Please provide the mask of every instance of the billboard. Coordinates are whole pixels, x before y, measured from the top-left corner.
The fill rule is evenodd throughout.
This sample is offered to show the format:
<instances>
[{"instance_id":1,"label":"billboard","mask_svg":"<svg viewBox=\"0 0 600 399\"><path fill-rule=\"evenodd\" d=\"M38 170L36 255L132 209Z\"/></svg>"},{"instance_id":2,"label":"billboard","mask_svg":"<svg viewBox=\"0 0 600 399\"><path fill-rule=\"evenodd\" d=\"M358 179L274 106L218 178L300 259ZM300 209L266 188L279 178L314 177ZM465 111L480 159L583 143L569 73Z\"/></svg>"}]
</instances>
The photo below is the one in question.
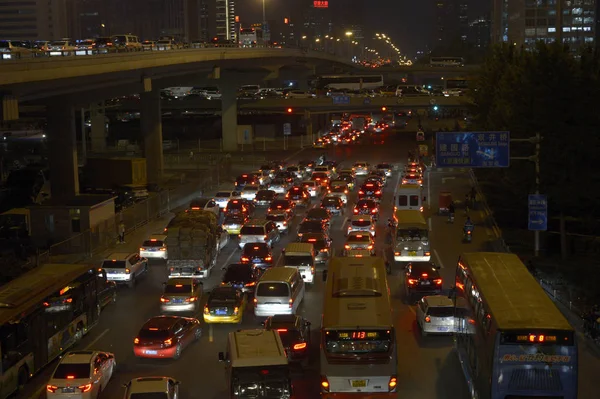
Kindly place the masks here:
<instances>
[{"instance_id":1,"label":"billboard","mask_svg":"<svg viewBox=\"0 0 600 399\"><path fill-rule=\"evenodd\" d=\"M454 167L487 168L509 167L510 159L510 136L509 132L503 131L498 132L437 132L436 137L436 161L437 167Z\"/></svg>"},{"instance_id":2,"label":"billboard","mask_svg":"<svg viewBox=\"0 0 600 399\"><path fill-rule=\"evenodd\" d=\"M315 0L314 2L313 0L313 8L328 8L328 1L319 1Z\"/></svg>"}]
</instances>

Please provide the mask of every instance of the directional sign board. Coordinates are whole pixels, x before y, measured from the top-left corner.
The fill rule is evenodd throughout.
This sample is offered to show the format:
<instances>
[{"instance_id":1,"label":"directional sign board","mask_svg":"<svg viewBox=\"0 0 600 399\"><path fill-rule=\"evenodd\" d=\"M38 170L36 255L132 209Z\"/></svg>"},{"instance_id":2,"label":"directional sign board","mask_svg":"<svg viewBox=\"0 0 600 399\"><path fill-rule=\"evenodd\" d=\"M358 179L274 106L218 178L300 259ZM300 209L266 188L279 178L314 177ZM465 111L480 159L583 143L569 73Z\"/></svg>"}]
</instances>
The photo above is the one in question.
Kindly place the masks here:
<instances>
[{"instance_id":1,"label":"directional sign board","mask_svg":"<svg viewBox=\"0 0 600 399\"><path fill-rule=\"evenodd\" d=\"M546 195L536 194L530 194L528 200L528 207L529 211L528 222L528 229L534 231L547 231L547 199Z\"/></svg>"},{"instance_id":2,"label":"directional sign board","mask_svg":"<svg viewBox=\"0 0 600 399\"><path fill-rule=\"evenodd\" d=\"M286 135L291 135L291 123L284 123L283 126L283 134Z\"/></svg>"},{"instance_id":3,"label":"directional sign board","mask_svg":"<svg viewBox=\"0 0 600 399\"><path fill-rule=\"evenodd\" d=\"M348 96L332 96L332 100L334 105L346 105L350 104L350 97Z\"/></svg>"},{"instance_id":4,"label":"directional sign board","mask_svg":"<svg viewBox=\"0 0 600 399\"><path fill-rule=\"evenodd\" d=\"M436 137L436 161L437 167L455 167L488 168L509 167L510 155L510 136L509 132L437 132Z\"/></svg>"}]
</instances>

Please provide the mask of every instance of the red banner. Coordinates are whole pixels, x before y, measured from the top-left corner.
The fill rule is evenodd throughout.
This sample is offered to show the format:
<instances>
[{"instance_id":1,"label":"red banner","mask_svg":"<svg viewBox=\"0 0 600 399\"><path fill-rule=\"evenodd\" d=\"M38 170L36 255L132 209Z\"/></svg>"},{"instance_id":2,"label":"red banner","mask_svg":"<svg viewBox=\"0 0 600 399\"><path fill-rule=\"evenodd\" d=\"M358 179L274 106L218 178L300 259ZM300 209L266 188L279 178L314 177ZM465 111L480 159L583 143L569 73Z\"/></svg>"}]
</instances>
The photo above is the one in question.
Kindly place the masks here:
<instances>
[{"instance_id":1,"label":"red banner","mask_svg":"<svg viewBox=\"0 0 600 399\"><path fill-rule=\"evenodd\" d=\"M314 2L313 0L313 7L316 8L328 8L328 1L319 1L315 0Z\"/></svg>"}]
</instances>

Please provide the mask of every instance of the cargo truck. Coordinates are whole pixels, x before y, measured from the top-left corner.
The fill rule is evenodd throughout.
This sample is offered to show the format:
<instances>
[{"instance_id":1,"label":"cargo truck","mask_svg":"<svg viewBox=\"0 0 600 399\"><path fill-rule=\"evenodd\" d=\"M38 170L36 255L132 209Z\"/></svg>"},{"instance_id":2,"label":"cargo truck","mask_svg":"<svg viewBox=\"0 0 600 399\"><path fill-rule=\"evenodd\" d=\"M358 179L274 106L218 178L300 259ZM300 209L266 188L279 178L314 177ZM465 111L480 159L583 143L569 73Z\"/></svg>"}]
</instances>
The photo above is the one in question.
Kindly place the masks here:
<instances>
[{"instance_id":1,"label":"cargo truck","mask_svg":"<svg viewBox=\"0 0 600 399\"><path fill-rule=\"evenodd\" d=\"M169 278L183 277L203 279L209 277L212 270L216 263L219 252L228 243L229 235L217 223L217 219L214 213L202 210L193 212L182 212L176 215L169 223L166 228L166 241L168 252L167 266Z\"/></svg>"}]
</instances>

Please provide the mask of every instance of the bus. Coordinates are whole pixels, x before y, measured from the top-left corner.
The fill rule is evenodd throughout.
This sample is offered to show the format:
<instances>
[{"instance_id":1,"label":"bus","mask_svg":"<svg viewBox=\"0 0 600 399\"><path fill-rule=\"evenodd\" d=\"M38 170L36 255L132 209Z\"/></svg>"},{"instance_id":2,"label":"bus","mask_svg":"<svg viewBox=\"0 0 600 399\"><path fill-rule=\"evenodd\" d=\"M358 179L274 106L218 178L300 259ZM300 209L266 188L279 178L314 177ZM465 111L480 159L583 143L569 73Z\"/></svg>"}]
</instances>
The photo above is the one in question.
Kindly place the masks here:
<instances>
[{"instance_id":1,"label":"bus","mask_svg":"<svg viewBox=\"0 0 600 399\"><path fill-rule=\"evenodd\" d=\"M374 89L384 86L383 75L326 75L317 77L316 81L314 84L316 89L342 89L351 90Z\"/></svg>"},{"instance_id":2,"label":"bus","mask_svg":"<svg viewBox=\"0 0 600 399\"><path fill-rule=\"evenodd\" d=\"M264 45L263 34L262 29L258 28L244 28L240 29L239 36L239 47L259 47Z\"/></svg>"},{"instance_id":3,"label":"bus","mask_svg":"<svg viewBox=\"0 0 600 399\"><path fill-rule=\"evenodd\" d=\"M578 391L578 355L576 332L516 255L508 253L481 253L463 253L457 264L455 286L453 290L455 326L454 345L472 397L482 399L529 398L553 398L576 399Z\"/></svg>"},{"instance_id":4,"label":"bus","mask_svg":"<svg viewBox=\"0 0 600 399\"><path fill-rule=\"evenodd\" d=\"M100 312L103 306L116 300L116 287L114 283L107 281L105 272L87 265L75 264L46 264L31 271L0 287L0 357L2 361L0 367L0 398L7 398L27 382L30 377L78 342L98 321Z\"/></svg>"},{"instance_id":5,"label":"bus","mask_svg":"<svg viewBox=\"0 0 600 399\"><path fill-rule=\"evenodd\" d=\"M424 211L422 193L422 188L420 185L412 184L400 184L397 189L396 194L394 197L394 211L403 210L418 210L422 212Z\"/></svg>"},{"instance_id":6,"label":"bus","mask_svg":"<svg viewBox=\"0 0 600 399\"><path fill-rule=\"evenodd\" d=\"M394 259L398 262L425 261L430 261L431 257L429 238L429 231L428 224L424 217L422 212L418 210L396 210L394 214L394 221L396 225L393 239L394 247Z\"/></svg>"},{"instance_id":7,"label":"bus","mask_svg":"<svg viewBox=\"0 0 600 399\"><path fill-rule=\"evenodd\" d=\"M430 67L464 67L464 58L460 57L430 57Z\"/></svg>"},{"instance_id":8,"label":"bus","mask_svg":"<svg viewBox=\"0 0 600 399\"><path fill-rule=\"evenodd\" d=\"M444 79L444 89L458 89L465 90L469 89L471 81L471 79L462 77L450 77L452 78L448 78Z\"/></svg>"},{"instance_id":9,"label":"bus","mask_svg":"<svg viewBox=\"0 0 600 399\"><path fill-rule=\"evenodd\" d=\"M322 277L326 280L322 319L320 354L321 388L321 398L328 399L338 398L341 394L346 398L354 397L358 399L372 396L395 398L397 385L397 354L389 288L386 273L385 260L381 257L333 257L326 272Z\"/></svg>"}]
</instances>

